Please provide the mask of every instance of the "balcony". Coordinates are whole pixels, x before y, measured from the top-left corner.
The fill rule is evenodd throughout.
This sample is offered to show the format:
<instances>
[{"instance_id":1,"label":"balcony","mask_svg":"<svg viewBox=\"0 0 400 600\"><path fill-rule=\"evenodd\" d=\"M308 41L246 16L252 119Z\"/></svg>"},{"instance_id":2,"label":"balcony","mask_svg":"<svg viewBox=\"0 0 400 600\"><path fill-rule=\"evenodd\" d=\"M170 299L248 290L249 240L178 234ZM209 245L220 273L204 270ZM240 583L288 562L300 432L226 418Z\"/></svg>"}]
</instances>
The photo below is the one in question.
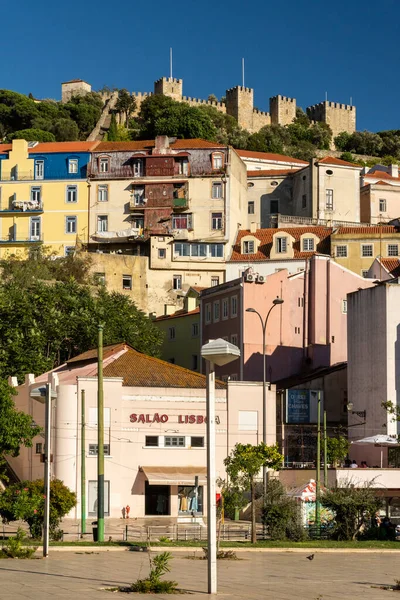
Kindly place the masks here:
<instances>
[{"instance_id":1,"label":"balcony","mask_svg":"<svg viewBox=\"0 0 400 600\"><path fill-rule=\"evenodd\" d=\"M10 234L4 237L0 237L0 245L22 245L29 244L27 245L39 244L43 243L43 235L25 237L18 234L14 235Z\"/></svg>"},{"instance_id":2,"label":"balcony","mask_svg":"<svg viewBox=\"0 0 400 600\"><path fill-rule=\"evenodd\" d=\"M39 201L29 200L13 200L10 207L6 208L0 208L0 213L4 215L9 214L15 215L21 213L29 215L30 214L42 214L44 209L43 202Z\"/></svg>"},{"instance_id":3,"label":"balcony","mask_svg":"<svg viewBox=\"0 0 400 600\"><path fill-rule=\"evenodd\" d=\"M188 208L189 207L188 198L186 197L174 197L173 200L173 208L175 209L179 209L183 210Z\"/></svg>"},{"instance_id":4,"label":"balcony","mask_svg":"<svg viewBox=\"0 0 400 600\"><path fill-rule=\"evenodd\" d=\"M305 226L316 226L339 227L341 226L346 227L373 227L374 223L366 223L343 221L332 219L323 219L310 217L275 214L271 214L269 218L269 227L273 228L286 227L296 227L300 225Z\"/></svg>"},{"instance_id":5,"label":"balcony","mask_svg":"<svg viewBox=\"0 0 400 600\"><path fill-rule=\"evenodd\" d=\"M130 211L139 211L139 212L144 209L147 203L147 199L144 199L140 201L139 202L135 200L131 200L129 203L129 207Z\"/></svg>"},{"instance_id":6,"label":"balcony","mask_svg":"<svg viewBox=\"0 0 400 600\"><path fill-rule=\"evenodd\" d=\"M4 182L23 181L37 181L37 182L53 180L80 180L87 179L86 168L77 173L59 172L54 173L50 172L49 173L45 172L45 174L41 176L37 176L34 171L24 172L12 172L8 174L1 174L0 181Z\"/></svg>"}]
</instances>

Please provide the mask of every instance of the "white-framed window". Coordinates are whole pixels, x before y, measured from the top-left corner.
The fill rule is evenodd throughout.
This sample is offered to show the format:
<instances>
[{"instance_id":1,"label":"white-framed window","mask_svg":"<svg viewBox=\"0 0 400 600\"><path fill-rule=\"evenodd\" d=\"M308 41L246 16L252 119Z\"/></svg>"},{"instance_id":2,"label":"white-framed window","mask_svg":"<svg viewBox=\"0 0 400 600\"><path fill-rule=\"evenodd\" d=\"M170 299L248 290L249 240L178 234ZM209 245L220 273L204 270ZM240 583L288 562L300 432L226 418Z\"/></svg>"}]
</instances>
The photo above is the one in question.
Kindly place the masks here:
<instances>
[{"instance_id":1,"label":"white-framed window","mask_svg":"<svg viewBox=\"0 0 400 600\"><path fill-rule=\"evenodd\" d=\"M333 210L333 189L326 189L326 210Z\"/></svg>"},{"instance_id":2,"label":"white-framed window","mask_svg":"<svg viewBox=\"0 0 400 600\"><path fill-rule=\"evenodd\" d=\"M106 184L100 184L102 185L98 185L97 192L97 198L98 202L107 202L108 200L108 185Z\"/></svg>"},{"instance_id":3,"label":"white-framed window","mask_svg":"<svg viewBox=\"0 0 400 600\"><path fill-rule=\"evenodd\" d=\"M199 323L193 323L191 329L191 336L194 337L199 337Z\"/></svg>"},{"instance_id":4,"label":"white-framed window","mask_svg":"<svg viewBox=\"0 0 400 600\"><path fill-rule=\"evenodd\" d=\"M144 194L145 190L144 186L134 186L133 189L133 195L134 205L137 206L142 206L145 204L144 199Z\"/></svg>"},{"instance_id":5,"label":"white-framed window","mask_svg":"<svg viewBox=\"0 0 400 600\"><path fill-rule=\"evenodd\" d=\"M219 285L219 278L218 276L214 276L212 277L211 278L211 287L214 287Z\"/></svg>"},{"instance_id":6,"label":"white-framed window","mask_svg":"<svg viewBox=\"0 0 400 600\"><path fill-rule=\"evenodd\" d=\"M173 229L182 230L191 229L192 227L192 214L179 214L177 215L173 215L172 218L172 227Z\"/></svg>"},{"instance_id":7,"label":"white-framed window","mask_svg":"<svg viewBox=\"0 0 400 600\"><path fill-rule=\"evenodd\" d=\"M218 170L223 168L223 157L222 153L213 153L212 156L212 166L213 170Z\"/></svg>"},{"instance_id":8,"label":"white-framed window","mask_svg":"<svg viewBox=\"0 0 400 600\"><path fill-rule=\"evenodd\" d=\"M35 448L35 453L38 454L42 454L43 450L43 443L36 443Z\"/></svg>"},{"instance_id":9,"label":"white-framed window","mask_svg":"<svg viewBox=\"0 0 400 600\"><path fill-rule=\"evenodd\" d=\"M35 160L34 167L34 176L35 180L40 180L44 179L44 160Z\"/></svg>"},{"instance_id":10,"label":"white-framed window","mask_svg":"<svg viewBox=\"0 0 400 600\"><path fill-rule=\"evenodd\" d=\"M41 218L39 217L31 217L30 224L30 240L35 241L39 241L41 238Z\"/></svg>"},{"instance_id":11,"label":"white-framed window","mask_svg":"<svg viewBox=\"0 0 400 600\"><path fill-rule=\"evenodd\" d=\"M211 229L214 230L222 230L222 213L220 212L215 212L217 213L212 213L211 218Z\"/></svg>"},{"instance_id":12,"label":"white-framed window","mask_svg":"<svg viewBox=\"0 0 400 600\"><path fill-rule=\"evenodd\" d=\"M255 248L255 244L253 240L243 241L243 253L246 254L254 254Z\"/></svg>"},{"instance_id":13,"label":"white-framed window","mask_svg":"<svg viewBox=\"0 0 400 600\"><path fill-rule=\"evenodd\" d=\"M143 163L144 165L143 159L137 158L133 160L133 171L134 177L142 177L144 172Z\"/></svg>"},{"instance_id":14,"label":"white-framed window","mask_svg":"<svg viewBox=\"0 0 400 600\"><path fill-rule=\"evenodd\" d=\"M189 162L187 158L182 158L184 159L178 159L177 158L176 163L178 166L178 174L186 176L189 174Z\"/></svg>"},{"instance_id":15,"label":"white-framed window","mask_svg":"<svg viewBox=\"0 0 400 600\"><path fill-rule=\"evenodd\" d=\"M131 221L133 230L134 229L143 229L144 225L144 216L139 216L137 215L132 217L132 221Z\"/></svg>"},{"instance_id":16,"label":"white-framed window","mask_svg":"<svg viewBox=\"0 0 400 600\"><path fill-rule=\"evenodd\" d=\"M347 245L339 245L337 246L336 247L336 257L347 258Z\"/></svg>"},{"instance_id":17,"label":"white-framed window","mask_svg":"<svg viewBox=\"0 0 400 600\"><path fill-rule=\"evenodd\" d=\"M165 259L166 257L166 249L164 248L159 248L158 251L158 258L161 259Z\"/></svg>"},{"instance_id":18,"label":"white-framed window","mask_svg":"<svg viewBox=\"0 0 400 600\"><path fill-rule=\"evenodd\" d=\"M220 319L220 302L219 300L213 302L213 322L218 322Z\"/></svg>"},{"instance_id":19,"label":"white-framed window","mask_svg":"<svg viewBox=\"0 0 400 600\"><path fill-rule=\"evenodd\" d=\"M88 502L87 504L88 516L93 517L97 516L98 487L98 480L88 480ZM104 515L109 517L110 511L110 480L104 480L104 495L103 493L104 501Z\"/></svg>"},{"instance_id":20,"label":"white-framed window","mask_svg":"<svg viewBox=\"0 0 400 600\"><path fill-rule=\"evenodd\" d=\"M98 454L98 444L89 444L89 450L88 454L91 456L97 456ZM104 454L105 456L109 456L110 454L110 444L104 444L103 449L104 447Z\"/></svg>"},{"instance_id":21,"label":"white-framed window","mask_svg":"<svg viewBox=\"0 0 400 600\"><path fill-rule=\"evenodd\" d=\"M248 204L248 214L255 214L255 202L253 201L249 201Z\"/></svg>"},{"instance_id":22,"label":"white-framed window","mask_svg":"<svg viewBox=\"0 0 400 600\"><path fill-rule=\"evenodd\" d=\"M387 254L389 257L394 256L399 256L399 248L398 244L388 244L387 250Z\"/></svg>"},{"instance_id":23,"label":"white-framed window","mask_svg":"<svg viewBox=\"0 0 400 600\"><path fill-rule=\"evenodd\" d=\"M164 439L164 447L185 447L185 437L183 436L165 436Z\"/></svg>"},{"instance_id":24,"label":"white-framed window","mask_svg":"<svg viewBox=\"0 0 400 600\"><path fill-rule=\"evenodd\" d=\"M362 269L361 274L363 278L367 278L368 276L369 270L363 270Z\"/></svg>"},{"instance_id":25,"label":"white-framed window","mask_svg":"<svg viewBox=\"0 0 400 600\"><path fill-rule=\"evenodd\" d=\"M373 257L373 244L361 244L361 253L362 257Z\"/></svg>"},{"instance_id":26,"label":"white-framed window","mask_svg":"<svg viewBox=\"0 0 400 600\"><path fill-rule=\"evenodd\" d=\"M342 312L343 314L347 314L347 299L343 299L342 302Z\"/></svg>"},{"instance_id":27,"label":"white-framed window","mask_svg":"<svg viewBox=\"0 0 400 600\"><path fill-rule=\"evenodd\" d=\"M379 199L379 213L386 212L387 208L387 206L386 199Z\"/></svg>"},{"instance_id":28,"label":"white-framed window","mask_svg":"<svg viewBox=\"0 0 400 600\"><path fill-rule=\"evenodd\" d=\"M275 245L276 253L286 253L287 251L287 237L277 237L275 240Z\"/></svg>"},{"instance_id":29,"label":"white-framed window","mask_svg":"<svg viewBox=\"0 0 400 600\"><path fill-rule=\"evenodd\" d=\"M168 328L168 340L170 341L174 341L176 338L176 331L175 326L173 326Z\"/></svg>"},{"instance_id":30,"label":"white-framed window","mask_svg":"<svg viewBox=\"0 0 400 600\"><path fill-rule=\"evenodd\" d=\"M222 301L222 319L225 320L229 318L229 300L228 298L224 298Z\"/></svg>"},{"instance_id":31,"label":"white-framed window","mask_svg":"<svg viewBox=\"0 0 400 600\"><path fill-rule=\"evenodd\" d=\"M237 317L237 296L232 296L231 299L231 318Z\"/></svg>"},{"instance_id":32,"label":"white-framed window","mask_svg":"<svg viewBox=\"0 0 400 600\"><path fill-rule=\"evenodd\" d=\"M231 343L236 346L238 346L238 335L236 334L231 334Z\"/></svg>"},{"instance_id":33,"label":"white-framed window","mask_svg":"<svg viewBox=\"0 0 400 600\"><path fill-rule=\"evenodd\" d=\"M75 253L75 246L65 246L64 249L64 257L71 256Z\"/></svg>"},{"instance_id":34,"label":"white-framed window","mask_svg":"<svg viewBox=\"0 0 400 600\"><path fill-rule=\"evenodd\" d=\"M315 242L314 238L303 238L303 251L307 252L308 251L314 251L315 247Z\"/></svg>"},{"instance_id":35,"label":"white-framed window","mask_svg":"<svg viewBox=\"0 0 400 600\"><path fill-rule=\"evenodd\" d=\"M181 290L182 288L182 275L176 274L177 275L173 275L173 289L176 290Z\"/></svg>"},{"instance_id":36,"label":"white-framed window","mask_svg":"<svg viewBox=\"0 0 400 600\"><path fill-rule=\"evenodd\" d=\"M109 171L110 159L107 157L100 157L99 160L99 169L100 173L108 173Z\"/></svg>"},{"instance_id":37,"label":"white-framed window","mask_svg":"<svg viewBox=\"0 0 400 600\"><path fill-rule=\"evenodd\" d=\"M132 276L128 274L123 274L122 279L122 289L125 290L132 290Z\"/></svg>"},{"instance_id":38,"label":"white-framed window","mask_svg":"<svg viewBox=\"0 0 400 600\"><path fill-rule=\"evenodd\" d=\"M106 281L105 273L103 272L98 272L94 275L98 284L105 285Z\"/></svg>"},{"instance_id":39,"label":"white-framed window","mask_svg":"<svg viewBox=\"0 0 400 600\"><path fill-rule=\"evenodd\" d=\"M108 230L108 215L98 215L97 218L97 231L100 232L107 232Z\"/></svg>"},{"instance_id":40,"label":"white-framed window","mask_svg":"<svg viewBox=\"0 0 400 600\"><path fill-rule=\"evenodd\" d=\"M190 252L191 248L189 243L183 242L176 242L174 245L174 253L178 256L190 256Z\"/></svg>"},{"instance_id":41,"label":"white-framed window","mask_svg":"<svg viewBox=\"0 0 400 600\"><path fill-rule=\"evenodd\" d=\"M77 232L77 217L75 216L66 216L65 219L65 233L70 234L76 234Z\"/></svg>"},{"instance_id":42,"label":"white-framed window","mask_svg":"<svg viewBox=\"0 0 400 600\"><path fill-rule=\"evenodd\" d=\"M39 186L32 186L30 192L30 201L36 205L39 205L41 201L41 187Z\"/></svg>"},{"instance_id":43,"label":"white-framed window","mask_svg":"<svg viewBox=\"0 0 400 600\"><path fill-rule=\"evenodd\" d=\"M67 185L66 188L66 202L69 203L76 203L78 199L78 189L76 185Z\"/></svg>"},{"instance_id":44,"label":"white-framed window","mask_svg":"<svg viewBox=\"0 0 400 600\"><path fill-rule=\"evenodd\" d=\"M190 255L194 257L206 257L208 248L207 244L201 243L192 243L190 246Z\"/></svg>"},{"instance_id":45,"label":"white-framed window","mask_svg":"<svg viewBox=\"0 0 400 600\"><path fill-rule=\"evenodd\" d=\"M219 258L223 258L223 248L224 248L223 244L211 244L209 245L210 255L212 257Z\"/></svg>"},{"instance_id":46,"label":"white-framed window","mask_svg":"<svg viewBox=\"0 0 400 600\"><path fill-rule=\"evenodd\" d=\"M205 306L205 323L210 325L212 316L211 311L211 303L206 303Z\"/></svg>"},{"instance_id":47,"label":"white-framed window","mask_svg":"<svg viewBox=\"0 0 400 600\"><path fill-rule=\"evenodd\" d=\"M223 191L222 182L213 182L212 185L211 195L213 199L221 199L223 196Z\"/></svg>"},{"instance_id":48,"label":"white-framed window","mask_svg":"<svg viewBox=\"0 0 400 600\"><path fill-rule=\"evenodd\" d=\"M78 172L78 159L69 159L68 162L68 173L71 174L77 174Z\"/></svg>"},{"instance_id":49,"label":"white-framed window","mask_svg":"<svg viewBox=\"0 0 400 600\"><path fill-rule=\"evenodd\" d=\"M198 370L198 354L194 354L192 355L191 366L191 370L196 371Z\"/></svg>"}]
</instances>

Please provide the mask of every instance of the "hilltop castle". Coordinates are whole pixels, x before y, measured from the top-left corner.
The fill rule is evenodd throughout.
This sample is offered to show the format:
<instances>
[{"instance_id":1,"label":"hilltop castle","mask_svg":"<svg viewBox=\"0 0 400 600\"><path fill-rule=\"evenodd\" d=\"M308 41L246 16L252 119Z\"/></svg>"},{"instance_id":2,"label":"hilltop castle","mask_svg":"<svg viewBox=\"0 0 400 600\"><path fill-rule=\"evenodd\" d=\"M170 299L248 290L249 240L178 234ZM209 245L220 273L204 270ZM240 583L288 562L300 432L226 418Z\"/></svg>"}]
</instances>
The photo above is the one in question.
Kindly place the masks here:
<instances>
[{"instance_id":1,"label":"hilltop castle","mask_svg":"<svg viewBox=\"0 0 400 600\"><path fill-rule=\"evenodd\" d=\"M291 124L296 115L296 99L279 95L269 98L269 112L263 112L254 107L254 90L248 87L238 86L226 90L226 102L221 102L188 97L183 95L183 80L169 77L163 77L154 82L154 92L132 92L137 101L137 111L139 111L142 101L152 94L168 96L174 100L187 103L192 106L212 106L219 111L235 118L240 126L252 133L256 132L266 125L275 124L286 125ZM356 107L338 103L325 101L306 108L307 114L312 121L326 123L331 127L333 138L343 131L353 133L356 129ZM62 83L62 102L68 102L72 94L87 94L91 89L91 85L81 80L74 80L70 82Z\"/></svg>"}]
</instances>

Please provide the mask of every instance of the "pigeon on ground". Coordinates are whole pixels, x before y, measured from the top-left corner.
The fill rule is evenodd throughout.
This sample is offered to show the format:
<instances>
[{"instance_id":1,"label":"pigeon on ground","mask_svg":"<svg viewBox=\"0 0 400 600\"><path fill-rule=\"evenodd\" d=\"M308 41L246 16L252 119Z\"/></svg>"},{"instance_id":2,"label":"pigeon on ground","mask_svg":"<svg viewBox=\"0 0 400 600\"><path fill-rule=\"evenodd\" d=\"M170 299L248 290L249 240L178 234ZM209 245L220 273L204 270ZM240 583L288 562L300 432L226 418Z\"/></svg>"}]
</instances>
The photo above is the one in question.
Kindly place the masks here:
<instances>
[{"instance_id":1,"label":"pigeon on ground","mask_svg":"<svg viewBox=\"0 0 400 600\"><path fill-rule=\"evenodd\" d=\"M312 554L306 557L306 558L311 561L314 559L314 554Z\"/></svg>"}]
</instances>

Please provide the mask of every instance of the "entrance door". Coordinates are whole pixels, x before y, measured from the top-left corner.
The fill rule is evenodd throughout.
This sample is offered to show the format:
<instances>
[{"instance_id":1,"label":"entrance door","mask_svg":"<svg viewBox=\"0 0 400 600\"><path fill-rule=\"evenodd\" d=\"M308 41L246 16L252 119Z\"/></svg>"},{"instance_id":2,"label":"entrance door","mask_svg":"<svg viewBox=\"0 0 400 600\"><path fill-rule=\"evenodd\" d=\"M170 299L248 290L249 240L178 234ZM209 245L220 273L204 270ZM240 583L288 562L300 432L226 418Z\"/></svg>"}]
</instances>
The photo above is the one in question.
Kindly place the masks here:
<instances>
[{"instance_id":1,"label":"entrance door","mask_svg":"<svg viewBox=\"0 0 400 600\"><path fill-rule=\"evenodd\" d=\"M146 480L145 487L145 515L159 516L170 515L170 486L166 485L150 485Z\"/></svg>"},{"instance_id":2,"label":"entrance door","mask_svg":"<svg viewBox=\"0 0 400 600\"><path fill-rule=\"evenodd\" d=\"M97 498L98 496L97 491L98 489L97 484L97 480L92 480L88 482L88 516L97 516ZM104 480L104 515L109 517L109 504L110 488L110 484L109 480Z\"/></svg>"}]
</instances>

